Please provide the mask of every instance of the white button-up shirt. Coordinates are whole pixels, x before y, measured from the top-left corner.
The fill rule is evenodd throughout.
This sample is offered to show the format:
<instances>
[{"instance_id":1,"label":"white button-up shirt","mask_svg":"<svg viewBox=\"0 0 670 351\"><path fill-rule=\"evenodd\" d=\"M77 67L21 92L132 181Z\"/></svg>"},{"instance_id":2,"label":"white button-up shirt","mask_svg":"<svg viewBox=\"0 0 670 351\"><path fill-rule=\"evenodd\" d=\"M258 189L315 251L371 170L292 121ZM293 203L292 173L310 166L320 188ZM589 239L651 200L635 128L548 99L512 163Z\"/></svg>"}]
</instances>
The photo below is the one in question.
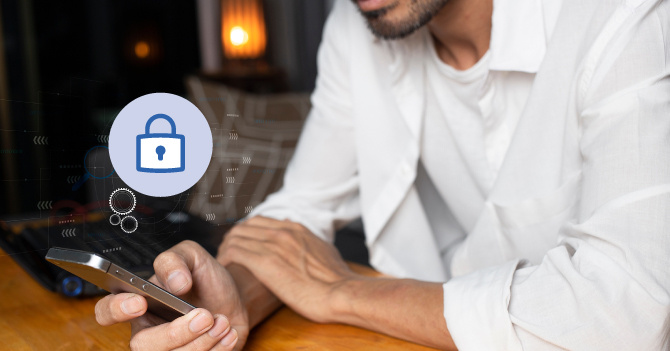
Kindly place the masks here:
<instances>
[{"instance_id":1,"label":"white button-up shirt","mask_svg":"<svg viewBox=\"0 0 670 351\"><path fill-rule=\"evenodd\" d=\"M509 141L487 143L484 135L468 144L457 131L458 117L430 108L426 97L431 93L426 74L430 40L426 27L402 41L376 40L350 0L338 1L328 22L319 56L319 76L313 98L313 108L281 189L252 213L300 222L322 238L332 240L334 228L362 214L372 266L394 276L444 282L444 317L453 338L460 350L612 349L621 350L659 350L670 313L670 238L666 221L670 213L670 2L661 0L596 1L568 0L495 0L489 62L490 79L495 88L493 100L482 104L496 109L519 109ZM529 85L527 96L507 93L512 84ZM500 161L490 162L500 150L505 145ZM532 79L513 79L517 75L532 75Z\"/></svg>"}]
</instances>

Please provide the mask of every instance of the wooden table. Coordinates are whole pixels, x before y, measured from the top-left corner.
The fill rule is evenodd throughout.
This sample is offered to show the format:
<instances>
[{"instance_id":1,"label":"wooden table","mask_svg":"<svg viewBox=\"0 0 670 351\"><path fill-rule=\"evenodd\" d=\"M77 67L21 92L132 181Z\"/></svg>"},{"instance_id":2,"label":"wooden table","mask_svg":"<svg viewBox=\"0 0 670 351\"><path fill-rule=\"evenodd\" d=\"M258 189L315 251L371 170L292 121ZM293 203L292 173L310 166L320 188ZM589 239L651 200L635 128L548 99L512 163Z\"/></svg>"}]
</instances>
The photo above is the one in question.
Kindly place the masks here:
<instances>
[{"instance_id":1,"label":"wooden table","mask_svg":"<svg viewBox=\"0 0 670 351\"><path fill-rule=\"evenodd\" d=\"M95 321L94 306L98 298L76 299L67 298L44 289L16 264L10 257L0 250L0 345L0 349L15 350L127 350L130 333L129 323L105 327L99 326ZM363 329L341 325L328 325L312 323L298 315L289 308L283 307L252 331L245 350L348 350L357 349L372 350L432 350L427 348ZM375 271L359 266L351 266L356 270L367 275L374 275Z\"/></svg>"}]
</instances>

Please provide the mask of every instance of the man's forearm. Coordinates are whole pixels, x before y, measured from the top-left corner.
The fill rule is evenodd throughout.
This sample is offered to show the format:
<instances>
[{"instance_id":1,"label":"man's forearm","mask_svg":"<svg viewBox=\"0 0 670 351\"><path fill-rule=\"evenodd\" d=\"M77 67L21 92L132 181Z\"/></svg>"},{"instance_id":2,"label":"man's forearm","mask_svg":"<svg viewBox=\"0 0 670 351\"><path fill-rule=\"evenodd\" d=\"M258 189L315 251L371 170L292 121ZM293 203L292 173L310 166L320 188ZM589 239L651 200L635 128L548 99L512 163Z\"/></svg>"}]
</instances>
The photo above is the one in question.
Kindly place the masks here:
<instances>
[{"instance_id":1,"label":"man's forearm","mask_svg":"<svg viewBox=\"0 0 670 351\"><path fill-rule=\"evenodd\" d=\"M450 350L457 350L447 328L443 315L443 292L442 285L438 283L429 283L406 279L397 279L359 277L347 281L338 288L333 302L335 321L377 331L385 334L430 346Z\"/></svg>"},{"instance_id":2,"label":"man's forearm","mask_svg":"<svg viewBox=\"0 0 670 351\"><path fill-rule=\"evenodd\" d=\"M441 284L407 280L370 277L363 276L359 270L348 268L334 246L320 239L301 224L261 217L254 217L231 229L219 251L219 261L229 267L231 263L236 263L253 272L253 280L246 279L243 271L234 272L235 281L240 281L239 290L250 312L251 325L256 324L280 305L273 294L301 315L313 321L343 323L377 331L396 337L423 344L452 350L456 349L443 317L443 292Z\"/></svg>"},{"instance_id":3,"label":"man's forearm","mask_svg":"<svg viewBox=\"0 0 670 351\"><path fill-rule=\"evenodd\" d=\"M374 278L358 276L358 278L348 281L339 288L333 303L334 321L376 331L399 338L442 349L457 350L446 326L443 315L443 294L442 285L438 283L430 283L406 279ZM233 263L226 266L236 283L242 300L248 312L249 327L253 328L284 304L269 290L245 267Z\"/></svg>"},{"instance_id":4,"label":"man's forearm","mask_svg":"<svg viewBox=\"0 0 670 351\"><path fill-rule=\"evenodd\" d=\"M234 279L239 291L240 297L243 302L248 313L249 323L250 330L278 308L282 306L282 302L269 290L248 270L244 267L234 263L226 265L226 268Z\"/></svg>"}]
</instances>

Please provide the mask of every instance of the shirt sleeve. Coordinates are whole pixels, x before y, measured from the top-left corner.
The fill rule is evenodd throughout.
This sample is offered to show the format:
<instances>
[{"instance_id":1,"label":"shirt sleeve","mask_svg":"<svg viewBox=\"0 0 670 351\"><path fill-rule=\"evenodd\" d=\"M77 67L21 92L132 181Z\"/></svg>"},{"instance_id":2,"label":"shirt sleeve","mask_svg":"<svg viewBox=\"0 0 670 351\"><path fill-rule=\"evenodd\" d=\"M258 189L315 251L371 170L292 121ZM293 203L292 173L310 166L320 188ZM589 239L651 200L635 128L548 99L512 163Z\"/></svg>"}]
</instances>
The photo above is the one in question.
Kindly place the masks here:
<instances>
[{"instance_id":1,"label":"shirt sleeve","mask_svg":"<svg viewBox=\"0 0 670 351\"><path fill-rule=\"evenodd\" d=\"M295 153L287 168L282 188L270 196L252 212L250 216L260 215L278 219L287 219L300 223L322 239L332 242L335 227L348 222L360 216L360 209L358 197L358 187L359 183L357 171L349 73L350 56L348 33L349 10L344 1L337 1L325 25L323 40L318 53L318 75L315 90L311 98L312 108L306 122Z\"/></svg>"},{"instance_id":2,"label":"shirt sleeve","mask_svg":"<svg viewBox=\"0 0 670 351\"><path fill-rule=\"evenodd\" d=\"M540 265L528 266L516 261L453 279L444 285L444 313L447 325L459 350L661 350L670 325L670 234L670 105L670 7L667 1L649 1L642 19L625 32L618 33L609 48L620 49L617 58L606 57L598 64L591 83L583 93L579 119L581 127L582 179L578 213L574 223L566 223L559 234L560 244L546 253Z\"/></svg>"}]
</instances>

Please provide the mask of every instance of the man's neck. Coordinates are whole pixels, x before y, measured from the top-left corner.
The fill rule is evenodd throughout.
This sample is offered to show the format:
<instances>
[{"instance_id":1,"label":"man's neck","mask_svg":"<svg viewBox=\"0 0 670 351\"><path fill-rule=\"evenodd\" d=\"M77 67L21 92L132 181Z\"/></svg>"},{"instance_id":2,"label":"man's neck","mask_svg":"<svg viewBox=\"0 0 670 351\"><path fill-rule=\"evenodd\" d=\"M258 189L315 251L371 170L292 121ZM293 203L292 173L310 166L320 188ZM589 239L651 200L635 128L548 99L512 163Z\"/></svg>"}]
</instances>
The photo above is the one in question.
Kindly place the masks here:
<instances>
[{"instance_id":1,"label":"man's neck","mask_svg":"<svg viewBox=\"0 0 670 351\"><path fill-rule=\"evenodd\" d=\"M473 66L482 58L489 48L492 23L493 0L451 0L434 17L429 23L428 27L433 37L437 53L440 59L447 64L459 70L464 70Z\"/></svg>"}]
</instances>

